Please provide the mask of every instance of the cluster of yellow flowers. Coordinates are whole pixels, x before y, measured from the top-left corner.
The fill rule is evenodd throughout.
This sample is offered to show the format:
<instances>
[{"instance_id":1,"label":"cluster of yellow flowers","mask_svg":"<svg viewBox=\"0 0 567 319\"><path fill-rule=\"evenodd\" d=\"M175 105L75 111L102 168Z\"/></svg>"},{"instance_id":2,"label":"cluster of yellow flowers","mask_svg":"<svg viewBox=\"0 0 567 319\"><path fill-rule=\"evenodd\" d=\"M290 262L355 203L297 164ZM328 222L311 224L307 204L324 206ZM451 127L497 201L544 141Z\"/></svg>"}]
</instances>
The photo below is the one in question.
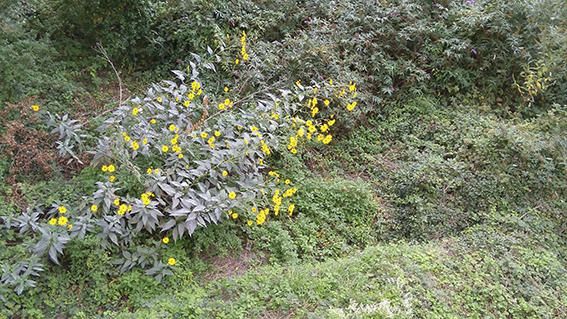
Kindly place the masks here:
<instances>
[{"instance_id":1,"label":"cluster of yellow flowers","mask_svg":"<svg viewBox=\"0 0 567 319\"><path fill-rule=\"evenodd\" d=\"M296 118L293 123L292 127L298 127L294 135L289 137L289 141L287 147L292 154L296 154L297 152L298 143L303 139L306 140L312 140L315 135L316 137L315 141L325 144L329 144L332 140L332 136L329 132L330 128L334 125L336 121L332 115L331 118L323 122L319 127L311 120L304 121L300 119Z\"/></svg>"},{"instance_id":2,"label":"cluster of yellow flowers","mask_svg":"<svg viewBox=\"0 0 567 319\"><path fill-rule=\"evenodd\" d=\"M116 181L116 176L113 174L116 170L116 168L114 164L111 164L107 165L103 165L101 168L102 172L108 173L109 174L108 181L112 183Z\"/></svg>"},{"instance_id":3,"label":"cluster of yellow flowers","mask_svg":"<svg viewBox=\"0 0 567 319\"><path fill-rule=\"evenodd\" d=\"M119 198L118 197L114 199L113 204L114 206L118 207L117 212L116 212L119 216L123 216L124 215L132 210L132 206L125 203L121 203Z\"/></svg>"},{"instance_id":4,"label":"cluster of yellow flowers","mask_svg":"<svg viewBox=\"0 0 567 319\"><path fill-rule=\"evenodd\" d=\"M49 225L56 226L54 225L62 226L66 226L68 230L72 230L72 224L69 223L69 220L65 215L68 211L66 207L64 206L59 206L57 209L59 216L57 217L52 217L48 222Z\"/></svg>"},{"instance_id":5,"label":"cluster of yellow flowers","mask_svg":"<svg viewBox=\"0 0 567 319\"><path fill-rule=\"evenodd\" d=\"M348 90L351 94L351 96L353 99L357 97L356 88L356 84L351 81L348 86ZM357 105L357 101L354 100L352 101L346 105L346 109L350 112L354 110ZM343 97L347 95L346 90L343 88L338 95L339 97Z\"/></svg>"},{"instance_id":6,"label":"cluster of yellow flowers","mask_svg":"<svg viewBox=\"0 0 567 319\"><path fill-rule=\"evenodd\" d=\"M155 174L159 174L160 172L159 168L154 169L153 167L148 167L146 171L146 172L148 175Z\"/></svg>"},{"instance_id":7,"label":"cluster of yellow flowers","mask_svg":"<svg viewBox=\"0 0 567 319\"><path fill-rule=\"evenodd\" d=\"M139 149L140 145L138 141L132 140L132 139L127 132L122 132L122 137L123 135L124 142L129 143L129 146L133 149L131 150L136 151ZM148 140L147 138L143 138L141 142L144 145L148 144ZM137 109L139 108L134 108Z\"/></svg>"},{"instance_id":8,"label":"cluster of yellow flowers","mask_svg":"<svg viewBox=\"0 0 567 319\"><path fill-rule=\"evenodd\" d=\"M284 200L290 201L291 197L295 195L297 191L297 187L289 187L292 183L290 179L285 179L283 182L285 190L278 188L275 189L269 204L265 207L259 209L255 206L250 209L250 213L255 217L247 220L247 225L250 226L264 224L272 211L275 218L280 214ZM267 174L273 178L276 183L282 184L279 173L275 171L271 171ZM291 217L295 210L295 204L290 202L289 201L287 209L288 216ZM229 216L233 219L237 219L240 215L232 210L229 212Z\"/></svg>"},{"instance_id":9,"label":"cluster of yellow flowers","mask_svg":"<svg viewBox=\"0 0 567 319\"><path fill-rule=\"evenodd\" d=\"M183 104L185 107L189 107L191 102L197 97L201 95L202 95L203 91L201 85L201 83L197 81L192 81L191 86L191 92L187 93L187 96L188 100L185 100Z\"/></svg>"},{"instance_id":10,"label":"cluster of yellow flowers","mask_svg":"<svg viewBox=\"0 0 567 319\"><path fill-rule=\"evenodd\" d=\"M219 103L217 107L220 111L225 111L223 110L229 109L233 107L233 102L228 98L226 98L223 102Z\"/></svg>"},{"instance_id":11,"label":"cluster of yellow flowers","mask_svg":"<svg viewBox=\"0 0 567 319\"><path fill-rule=\"evenodd\" d=\"M245 31L243 31L241 36L240 39L240 43L241 47L240 54L242 58L243 61L247 61L249 59L249 55L247 52L247 36ZM236 58L234 62L236 66L237 65L241 62L240 61L239 58Z\"/></svg>"},{"instance_id":12,"label":"cluster of yellow flowers","mask_svg":"<svg viewBox=\"0 0 567 319\"><path fill-rule=\"evenodd\" d=\"M312 89L313 97L307 99L306 105L309 110L309 114L314 119L306 120L298 118L293 118L292 127L296 128L295 134L289 137L289 141L286 148L293 154L297 154L297 148L301 141L314 140L323 144L328 144L332 141L333 137L330 133L331 127L336 123L335 115L331 114L328 119L325 119L321 122L315 118L321 114L323 109L331 107L332 102L330 96L334 96L337 98L356 98L357 94L356 84L352 82L346 85L333 86L333 80L330 78L329 83L333 90L327 94L320 94L318 87ZM346 105L346 109L350 112L354 110L357 105L357 101L351 100ZM299 79L294 83L301 91L305 90ZM347 91L351 93L348 97ZM321 99L323 102L319 103Z\"/></svg>"},{"instance_id":13,"label":"cluster of yellow flowers","mask_svg":"<svg viewBox=\"0 0 567 319\"><path fill-rule=\"evenodd\" d=\"M155 194L151 192L146 192L141 195L141 200L144 206L148 206L151 202L151 198L156 196L155 195Z\"/></svg>"}]
</instances>

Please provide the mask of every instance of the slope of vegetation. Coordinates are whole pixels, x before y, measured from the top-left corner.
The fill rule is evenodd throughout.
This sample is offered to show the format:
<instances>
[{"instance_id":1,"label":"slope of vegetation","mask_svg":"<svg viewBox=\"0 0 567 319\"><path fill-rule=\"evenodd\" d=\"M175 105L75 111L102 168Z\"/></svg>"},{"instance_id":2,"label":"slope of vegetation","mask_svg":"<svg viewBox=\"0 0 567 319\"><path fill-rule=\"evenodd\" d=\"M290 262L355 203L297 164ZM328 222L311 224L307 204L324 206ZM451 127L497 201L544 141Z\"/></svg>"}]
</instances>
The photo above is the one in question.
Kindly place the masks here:
<instances>
[{"instance_id":1,"label":"slope of vegetation","mask_svg":"<svg viewBox=\"0 0 567 319\"><path fill-rule=\"evenodd\" d=\"M0 318L461 318L466 317L567 318L567 58L567 5L560 0L530 1L303 1L150 1L3 0L0 21L0 207ZM240 164L226 173L205 172L220 185L225 177L248 176L251 168L283 189L293 187L298 192L284 199L279 217L273 214L278 201L267 182L268 204L260 196L232 207L230 198L216 203L223 209L222 221L201 226L180 239L167 225L170 220L180 221L169 209L169 192L152 189L159 199L143 198L164 213L157 230L136 229L136 220L118 207L93 211L89 196L99 190L101 181L117 187L121 202L135 204L148 189L135 173L168 165L173 150L127 161L120 157L133 146L113 146L112 153L100 159L100 140L116 138L108 121L125 111L119 126L137 137L130 118L138 116L128 99L152 95L145 88L162 79L174 80L170 70L183 70L188 78L198 66L204 96L195 98L199 118L216 123L219 135L212 129L197 150L176 141L167 147L183 145L183 155L204 161L209 148L224 152L221 139L234 133L238 145L239 126L255 126L271 150L258 148L261 164ZM61 251L39 253L38 245L46 235L40 228L65 239ZM122 225L127 232L112 240L102 220L127 220ZM310 127L299 120L284 122L287 114L317 122L312 141L301 142ZM55 224L65 215L74 225L67 230ZM125 256L142 256L125 272ZM108 163L117 164L116 173L100 170ZM321 96L315 113L312 96ZM229 98L226 111L216 104ZM244 190L233 188L238 202ZM296 148L290 140L290 135L300 140ZM165 126L162 135L177 133Z\"/></svg>"}]
</instances>

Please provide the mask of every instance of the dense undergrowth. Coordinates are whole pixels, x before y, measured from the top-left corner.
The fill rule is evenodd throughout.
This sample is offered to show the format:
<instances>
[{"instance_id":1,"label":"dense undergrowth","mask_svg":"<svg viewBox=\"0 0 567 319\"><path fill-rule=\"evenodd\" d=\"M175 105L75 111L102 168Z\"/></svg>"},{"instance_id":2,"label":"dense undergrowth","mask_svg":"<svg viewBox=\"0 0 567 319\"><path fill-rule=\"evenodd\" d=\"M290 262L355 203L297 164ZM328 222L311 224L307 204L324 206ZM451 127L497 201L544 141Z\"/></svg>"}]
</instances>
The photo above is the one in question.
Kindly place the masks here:
<instances>
[{"instance_id":1,"label":"dense undergrowth","mask_svg":"<svg viewBox=\"0 0 567 319\"><path fill-rule=\"evenodd\" d=\"M15 318L178 318L343 318L474 317L559 318L567 316L567 185L566 96L567 7L559 0L531 1L287 1L275 2L231 1L3 1L0 24L0 194L0 317ZM202 158L227 135L236 134L229 128L243 118L219 115L217 140L209 140L217 131L207 131L207 138L181 137L184 152L169 151L178 132L165 125L162 135L152 132L152 137L168 139L147 158L119 161L116 153L136 151L131 143L115 146L113 157L90 162L98 140L111 135L111 129L97 130L108 118L123 116L115 136L143 141L137 127L153 108L124 103L119 111L117 105L138 94L160 103L175 96L154 96L145 89L153 81L172 78L169 69L187 70L196 57L196 52L215 65L214 72L201 72L196 80L204 84L206 98L194 97L199 110L218 111L218 99L236 103L242 114L268 104L283 87L306 97L310 108L296 113L305 118L337 115L337 123L320 138L332 134L329 143L307 143L308 126L295 121L283 132L259 125L271 148L260 152L259 175L275 169L298 190L293 199L294 213L255 223L262 202L256 197L231 210L221 223L196 230L191 237L174 241L170 230L119 237L127 246L114 247L103 231L90 231L68 242L56 265L43 256L30 257L38 235L22 232L8 224L32 206L56 208L38 217L46 225L62 202L73 210L105 180L125 190L120 201L134 204L137 199L128 196L146 191L134 168L174 165L180 154ZM125 273L116 255L127 247L142 255L176 256L160 284L140 265ZM55 122L66 127L65 134L86 136L79 142L57 148L62 135L50 133ZM316 112L310 95L326 94L339 87L328 109L321 98ZM20 270L21 276L9 277L23 260L42 269ZM100 171L110 158L119 166L116 174ZM341 85L359 104L341 103ZM294 147L287 134L300 138L299 128L306 143ZM263 115L273 124L275 107ZM247 49L242 49L242 31L247 31ZM118 205L104 214L112 215L121 210ZM66 113L71 117L67 121L54 115ZM199 148L186 144L196 138ZM246 120L261 121L262 115Z\"/></svg>"}]
</instances>

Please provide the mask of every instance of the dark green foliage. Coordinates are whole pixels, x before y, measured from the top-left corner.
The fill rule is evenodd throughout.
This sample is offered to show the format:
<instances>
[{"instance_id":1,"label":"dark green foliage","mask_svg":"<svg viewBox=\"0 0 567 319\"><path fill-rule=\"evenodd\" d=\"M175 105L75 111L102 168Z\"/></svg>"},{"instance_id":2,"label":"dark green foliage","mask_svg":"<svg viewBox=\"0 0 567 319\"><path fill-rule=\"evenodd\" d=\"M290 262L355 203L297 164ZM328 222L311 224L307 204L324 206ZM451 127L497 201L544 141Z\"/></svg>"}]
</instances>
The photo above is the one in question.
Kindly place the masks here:
<instances>
[{"instance_id":1,"label":"dark green foliage","mask_svg":"<svg viewBox=\"0 0 567 319\"><path fill-rule=\"evenodd\" d=\"M378 121L372 120L370 127L353 132L340 143L338 151L324 152L323 155L334 157L335 161L323 162L322 170L331 170L332 174L359 174L375 185L377 194L386 200L387 215L393 228L389 234L414 239L423 239L453 234L471 225L482 223L486 218L486 213L491 207L509 204L516 208L546 206L564 196L567 190L564 159L565 155L564 141L555 133L564 129L561 119L565 116L563 109L555 110L534 120L500 120L492 115L464 106L454 106L450 109L442 107L436 100L420 98L391 109L388 115Z\"/></svg>"}]
</instances>

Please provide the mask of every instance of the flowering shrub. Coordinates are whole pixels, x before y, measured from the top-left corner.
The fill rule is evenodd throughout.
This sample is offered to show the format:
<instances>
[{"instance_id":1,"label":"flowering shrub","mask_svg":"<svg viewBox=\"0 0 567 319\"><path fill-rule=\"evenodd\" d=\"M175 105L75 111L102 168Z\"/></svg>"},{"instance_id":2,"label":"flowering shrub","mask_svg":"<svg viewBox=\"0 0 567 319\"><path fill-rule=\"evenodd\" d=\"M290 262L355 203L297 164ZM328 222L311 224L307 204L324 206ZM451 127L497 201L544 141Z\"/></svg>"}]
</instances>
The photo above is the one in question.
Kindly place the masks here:
<instances>
[{"instance_id":1,"label":"flowering shrub","mask_svg":"<svg viewBox=\"0 0 567 319\"><path fill-rule=\"evenodd\" d=\"M298 189L290 179L283 176L270 166L270 157L279 151L297 154L306 143L329 144L332 140L332 128L337 119L356 110L356 84L336 84L331 80L304 86L298 80L291 90L282 90L277 94L268 94L263 98L242 97L227 87L221 90L209 89L200 76L201 70L214 71L214 66L195 55L195 61L184 71L173 71L177 79L151 85L144 97L136 97L118 107L99 129L102 134L97 143L92 164L99 167L104 177L97 182L97 190L91 195L86 195L80 203L54 203L50 210L34 209L22 214L11 223L22 234L36 234L39 239L32 252L38 256L46 255L57 264L66 244L74 238L82 238L88 233L96 234L103 248L120 255L116 262L124 272L138 266L159 280L172 273L171 269L179 263L174 257L166 254L170 238L177 240L194 233L197 228L228 219L241 223L243 227L259 227L271 219L290 217L297 213L293 199ZM80 126L69 118L49 115L50 126L59 132L64 144L83 146ZM248 61L246 34L242 33L239 42L240 50L233 64L237 68ZM33 104L32 111L39 112L41 107Z\"/></svg>"}]
</instances>

